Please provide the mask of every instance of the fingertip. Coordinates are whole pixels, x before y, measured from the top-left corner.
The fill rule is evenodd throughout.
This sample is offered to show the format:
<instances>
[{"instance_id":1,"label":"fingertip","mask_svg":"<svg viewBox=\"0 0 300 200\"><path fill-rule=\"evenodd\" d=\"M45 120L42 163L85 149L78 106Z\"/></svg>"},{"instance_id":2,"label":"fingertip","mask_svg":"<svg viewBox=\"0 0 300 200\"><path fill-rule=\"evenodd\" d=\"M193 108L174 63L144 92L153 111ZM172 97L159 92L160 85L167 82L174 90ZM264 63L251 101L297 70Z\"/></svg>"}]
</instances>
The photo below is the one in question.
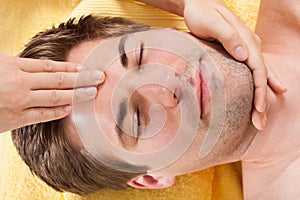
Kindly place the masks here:
<instances>
[{"instance_id":1,"label":"fingertip","mask_svg":"<svg viewBox=\"0 0 300 200\"><path fill-rule=\"evenodd\" d=\"M254 110L252 114L252 122L254 126L254 127L260 131L264 130L265 126L266 126L267 118L266 114L265 113L261 113L256 110Z\"/></svg>"},{"instance_id":2,"label":"fingertip","mask_svg":"<svg viewBox=\"0 0 300 200\"><path fill-rule=\"evenodd\" d=\"M78 73L82 68L82 65L74 65L74 67Z\"/></svg>"},{"instance_id":3,"label":"fingertip","mask_svg":"<svg viewBox=\"0 0 300 200\"><path fill-rule=\"evenodd\" d=\"M267 103L267 86L259 86L261 87L256 87L254 93L254 106L257 111L261 113L264 113L266 111Z\"/></svg>"},{"instance_id":4,"label":"fingertip","mask_svg":"<svg viewBox=\"0 0 300 200\"><path fill-rule=\"evenodd\" d=\"M64 105L63 109L65 112L66 113L70 113L72 109L73 108L69 105L65 106Z\"/></svg>"},{"instance_id":5,"label":"fingertip","mask_svg":"<svg viewBox=\"0 0 300 200\"><path fill-rule=\"evenodd\" d=\"M80 71L81 67L80 69L81 65L74 63L72 63L66 62L65 65L66 63L65 67L66 65L66 70L64 71L71 72L76 72Z\"/></svg>"},{"instance_id":6,"label":"fingertip","mask_svg":"<svg viewBox=\"0 0 300 200\"><path fill-rule=\"evenodd\" d=\"M93 71L92 76L95 81L96 79L96 84L98 85L104 82L105 78L105 75L103 71L97 70L95 71Z\"/></svg>"},{"instance_id":7,"label":"fingertip","mask_svg":"<svg viewBox=\"0 0 300 200\"><path fill-rule=\"evenodd\" d=\"M102 76L99 78L98 83L99 84L103 83L104 82L106 77L104 72L102 72Z\"/></svg>"},{"instance_id":8,"label":"fingertip","mask_svg":"<svg viewBox=\"0 0 300 200\"><path fill-rule=\"evenodd\" d=\"M256 104L255 107L258 112L263 113L265 112L266 108L266 101L262 101L264 102L258 103Z\"/></svg>"},{"instance_id":9,"label":"fingertip","mask_svg":"<svg viewBox=\"0 0 300 200\"><path fill-rule=\"evenodd\" d=\"M280 92L282 94L286 92L287 92L288 89L284 87L283 87Z\"/></svg>"},{"instance_id":10,"label":"fingertip","mask_svg":"<svg viewBox=\"0 0 300 200\"><path fill-rule=\"evenodd\" d=\"M279 79L277 78L268 78L268 82L272 90L276 92L277 93L282 94L286 92L287 90L287 88L283 86L283 85Z\"/></svg>"},{"instance_id":11,"label":"fingertip","mask_svg":"<svg viewBox=\"0 0 300 200\"><path fill-rule=\"evenodd\" d=\"M97 95L98 91L96 87L88 87L86 88L78 88L74 90L74 92L73 101L78 102L85 102L93 100Z\"/></svg>"},{"instance_id":12,"label":"fingertip","mask_svg":"<svg viewBox=\"0 0 300 200\"><path fill-rule=\"evenodd\" d=\"M261 113L264 113L266 109L266 95L264 94L257 94L260 92L255 92L255 95L254 106L257 111Z\"/></svg>"},{"instance_id":13,"label":"fingertip","mask_svg":"<svg viewBox=\"0 0 300 200\"><path fill-rule=\"evenodd\" d=\"M85 94L91 98L92 99L96 96L97 92L97 88L95 87L87 87L89 88L84 88Z\"/></svg>"},{"instance_id":14,"label":"fingertip","mask_svg":"<svg viewBox=\"0 0 300 200\"><path fill-rule=\"evenodd\" d=\"M286 92L287 92L287 88L283 87L279 87L275 88L272 87L272 88L276 93L283 94Z\"/></svg>"}]
</instances>

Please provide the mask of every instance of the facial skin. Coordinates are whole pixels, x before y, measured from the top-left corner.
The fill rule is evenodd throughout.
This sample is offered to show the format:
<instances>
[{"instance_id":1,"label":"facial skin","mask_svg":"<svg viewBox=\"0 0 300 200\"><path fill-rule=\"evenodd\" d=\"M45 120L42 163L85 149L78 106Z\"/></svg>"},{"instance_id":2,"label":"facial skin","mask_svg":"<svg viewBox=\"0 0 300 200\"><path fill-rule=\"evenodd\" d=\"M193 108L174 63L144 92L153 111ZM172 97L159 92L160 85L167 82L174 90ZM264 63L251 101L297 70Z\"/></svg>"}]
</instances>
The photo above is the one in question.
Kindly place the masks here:
<instances>
[{"instance_id":1,"label":"facial skin","mask_svg":"<svg viewBox=\"0 0 300 200\"><path fill-rule=\"evenodd\" d=\"M137 76L141 73L150 73L137 65L141 64L147 66L152 63L158 63L171 68L174 72L174 76L187 78L193 88L194 96L197 97L198 108L201 114L197 133L195 138L189 149L177 160L168 166L151 173L152 176L163 177L171 177L196 171L219 164L226 163L238 160L244 154L251 142L256 132L251 125L251 115L253 88L252 76L247 67L230 59L222 48L215 44L209 44L199 40L199 44L208 52L210 57L218 70L218 75L206 75L201 74L200 78L198 69L194 69L185 64L184 60L173 54L159 50L143 48L142 55L140 49L135 52L126 54L128 63L127 67L122 66L121 60L116 60L105 72L106 78L105 83L98 87L98 95L95 101L95 105L99 124L108 140L118 147L127 151L139 153L150 153L164 147L170 143L178 130L182 114L181 99L185 99L171 89L158 84L148 84L136 89L129 100L129 106L125 105L130 115L135 122L139 122L143 127L151 123L149 111L152 105L159 104L165 109L166 119L165 124L158 134L148 138L138 138L124 134L120 134L116 127L116 121L114 118L111 106L112 98L112 92L121 78L132 69ZM214 110L214 104L211 99L211 94L218 92L217 88L219 83L223 83L224 89L226 111L225 122L220 137L215 146L209 154L203 158L199 159L199 152L210 125L211 120L223 121L220 119L210 119ZM81 63L86 59L88 55L102 40L102 39L81 43L70 51L67 61L72 62ZM71 144L78 147L81 146L79 137L67 136ZM203 73L205 73L205 69L207 62L204 58L202 62L199 66L204 68ZM124 90L129 90L131 84L124 85ZM154 116L158 118L163 118L154 112ZM186 37L192 37L188 33ZM146 42L143 46L148 47ZM137 108L140 110L137 115ZM146 132L152 130L146 129ZM176 88L175 82L173 87ZM138 115L140 120L137 120Z\"/></svg>"}]
</instances>

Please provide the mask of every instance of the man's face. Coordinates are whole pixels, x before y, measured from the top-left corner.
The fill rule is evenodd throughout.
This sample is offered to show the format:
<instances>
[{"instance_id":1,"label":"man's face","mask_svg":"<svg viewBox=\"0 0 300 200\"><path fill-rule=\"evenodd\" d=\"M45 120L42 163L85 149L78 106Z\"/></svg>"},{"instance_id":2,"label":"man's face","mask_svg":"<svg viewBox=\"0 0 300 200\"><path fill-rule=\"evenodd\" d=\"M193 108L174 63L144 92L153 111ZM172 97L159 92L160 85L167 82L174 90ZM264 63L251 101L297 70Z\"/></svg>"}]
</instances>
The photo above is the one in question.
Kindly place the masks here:
<instances>
[{"instance_id":1,"label":"man's face","mask_svg":"<svg viewBox=\"0 0 300 200\"><path fill-rule=\"evenodd\" d=\"M151 41L137 41L135 51L125 52L134 36L130 34L121 39L119 46L120 58L113 60L110 66L105 69L106 81L98 87L98 94L95 101L95 110L98 123L108 141L118 148L128 152L147 154L159 151L172 143L179 131L182 123L193 124L197 123L195 137L189 146L175 162L156 171L155 173L166 175L178 175L199 170L214 165L237 160L244 152L253 138L243 136L249 126L252 102L252 80L251 75L247 67L232 60L224 55L221 48L214 44L218 51L201 41L198 41L200 46L210 54L199 57L199 63L194 67L185 59L172 52L159 49L147 48ZM68 61L79 63L83 63L89 54L102 40L95 40L82 43L72 49L68 57ZM193 134L193 126L182 131L187 135ZM141 81L152 76L158 77L158 81ZM199 150L210 147L209 152L201 156ZM191 117L186 121L184 115L187 110ZM210 70L212 63L216 70ZM186 33L184 37L194 37ZM209 130L218 129L217 133ZM209 134L217 134L215 138ZM210 145L207 143L215 143Z\"/></svg>"}]
</instances>

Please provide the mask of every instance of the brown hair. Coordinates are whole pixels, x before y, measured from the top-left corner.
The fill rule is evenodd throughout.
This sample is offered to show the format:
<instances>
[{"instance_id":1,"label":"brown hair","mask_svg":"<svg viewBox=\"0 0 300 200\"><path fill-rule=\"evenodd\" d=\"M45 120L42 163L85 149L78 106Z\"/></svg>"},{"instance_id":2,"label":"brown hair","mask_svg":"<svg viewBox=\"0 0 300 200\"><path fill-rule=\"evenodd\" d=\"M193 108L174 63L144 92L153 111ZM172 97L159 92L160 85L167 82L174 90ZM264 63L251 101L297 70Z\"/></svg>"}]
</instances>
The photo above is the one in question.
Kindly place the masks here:
<instances>
[{"instance_id":1,"label":"brown hair","mask_svg":"<svg viewBox=\"0 0 300 200\"><path fill-rule=\"evenodd\" d=\"M83 195L95 192L103 188L118 189L122 189L127 187L127 181L128 181L141 173L129 173L110 168L101 163L86 152L77 150L71 147L65 139L64 119L53 121L26 126L12 131L12 137L14 144L23 160L29 167L31 171L56 190L61 191L67 191ZM148 26L140 24L121 18L100 17L91 15L77 19L71 19L67 22L40 33L33 37L31 41L26 45L24 50L21 52L20 57L41 59L46 59L60 61L65 61L67 56L71 49L80 43L98 38L105 38L117 36L126 33L149 29ZM140 167L135 166L130 167L137 168L141 171Z\"/></svg>"}]
</instances>

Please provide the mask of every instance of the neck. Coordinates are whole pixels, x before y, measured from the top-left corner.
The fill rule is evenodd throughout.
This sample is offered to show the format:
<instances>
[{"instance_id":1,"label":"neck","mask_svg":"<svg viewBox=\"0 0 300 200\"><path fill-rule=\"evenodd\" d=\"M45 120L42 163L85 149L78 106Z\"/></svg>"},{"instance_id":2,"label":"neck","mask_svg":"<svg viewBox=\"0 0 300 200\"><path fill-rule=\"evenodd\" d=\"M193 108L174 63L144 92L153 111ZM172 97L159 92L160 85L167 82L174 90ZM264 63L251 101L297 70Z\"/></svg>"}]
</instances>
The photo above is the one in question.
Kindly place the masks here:
<instances>
[{"instance_id":1,"label":"neck","mask_svg":"<svg viewBox=\"0 0 300 200\"><path fill-rule=\"evenodd\" d=\"M257 133L252 143L245 154L242 158L244 190L245 199L298 199L300 192L296 186L300 184L300 175L298 171L300 164L300 124L298 123L300 115L299 111L300 91L299 85L300 75L300 68L298 67L300 50L300 8L298 0L262 0L256 30L256 32L263 42L262 49L265 61L273 70L283 83L288 90L284 95L275 94L269 87L268 94L267 114L268 120L265 130Z\"/></svg>"},{"instance_id":2,"label":"neck","mask_svg":"<svg viewBox=\"0 0 300 200\"><path fill-rule=\"evenodd\" d=\"M300 41L300 8L298 0L262 0L261 2L256 29L256 33L260 36L265 45L278 45L282 46L286 51L299 49ZM273 48L269 48L270 51ZM289 47L285 49L284 47Z\"/></svg>"},{"instance_id":3,"label":"neck","mask_svg":"<svg viewBox=\"0 0 300 200\"><path fill-rule=\"evenodd\" d=\"M288 95L285 96L277 95L269 88L268 95L268 101L267 110L268 122L264 131L258 132L248 150L242 159L243 181L245 199L293 199L293 196L299 198L300 192L295 186L300 184L300 175L298 172L300 164L300 148L298 129L296 124L298 117L296 113L292 113L292 109L297 110L297 107L293 106L287 107L290 103Z\"/></svg>"}]
</instances>

